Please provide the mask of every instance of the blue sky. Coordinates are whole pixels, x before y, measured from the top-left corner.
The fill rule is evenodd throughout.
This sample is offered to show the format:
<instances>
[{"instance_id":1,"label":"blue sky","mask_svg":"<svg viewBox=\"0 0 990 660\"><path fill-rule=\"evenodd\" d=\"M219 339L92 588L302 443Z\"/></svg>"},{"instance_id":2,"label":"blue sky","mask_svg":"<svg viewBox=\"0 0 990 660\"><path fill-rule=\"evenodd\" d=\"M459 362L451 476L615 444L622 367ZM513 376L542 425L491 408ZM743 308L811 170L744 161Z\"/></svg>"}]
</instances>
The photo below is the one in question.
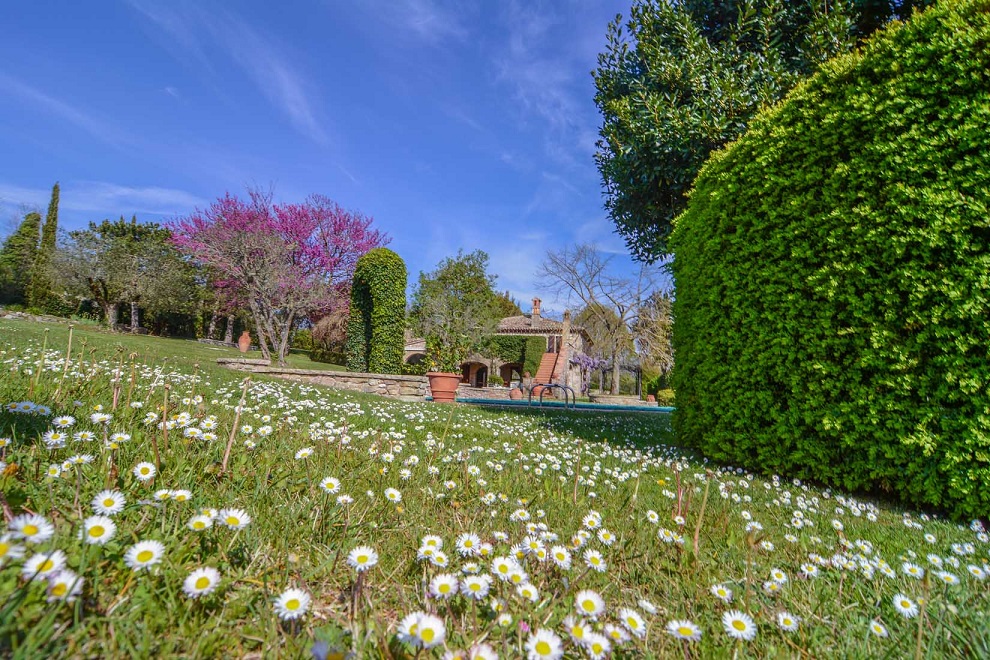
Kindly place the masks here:
<instances>
[{"instance_id":1,"label":"blue sky","mask_svg":"<svg viewBox=\"0 0 990 660\"><path fill-rule=\"evenodd\" d=\"M590 241L626 262L625 249L603 209L600 180L593 160L599 120L590 73L605 42L606 24L618 13L627 14L630 0L468 1L412 0L185 2L58 2L42 0L6 6L0 35L0 147L5 165L0 172L0 212L5 230L24 205L45 208L52 183L61 181L60 225L69 229L121 214L159 222L203 206L225 192L243 193L248 186L275 187L276 198L295 202L316 191L372 217L393 238L391 245L406 261L412 278L458 250L487 250L500 289L509 289L528 312L529 298L539 293L534 272L546 249Z\"/></svg>"}]
</instances>

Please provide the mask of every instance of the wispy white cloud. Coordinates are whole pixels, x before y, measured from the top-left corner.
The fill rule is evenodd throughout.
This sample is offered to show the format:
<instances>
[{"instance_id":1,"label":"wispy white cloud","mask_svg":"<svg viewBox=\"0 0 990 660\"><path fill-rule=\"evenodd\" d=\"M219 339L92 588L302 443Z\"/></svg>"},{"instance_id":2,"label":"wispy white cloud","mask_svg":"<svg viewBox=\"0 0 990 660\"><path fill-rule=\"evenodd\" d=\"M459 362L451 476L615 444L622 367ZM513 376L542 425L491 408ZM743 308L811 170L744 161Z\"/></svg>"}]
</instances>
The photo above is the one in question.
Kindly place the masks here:
<instances>
[{"instance_id":1,"label":"wispy white cloud","mask_svg":"<svg viewBox=\"0 0 990 660\"><path fill-rule=\"evenodd\" d=\"M0 71L0 97L5 96L9 99L13 99L56 117L83 130L96 138L113 146L120 147L133 144L134 140L123 130L109 122L105 121L86 111L48 94L11 76Z\"/></svg>"},{"instance_id":2,"label":"wispy white cloud","mask_svg":"<svg viewBox=\"0 0 990 660\"><path fill-rule=\"evenodd\" d=\"M242 70L269 101L286 116L295 129L318 144L328 144L329 137L318 116L313 91L314 85L294 66L288 53L290 49L230 12L209 13L200 5L166 5L131 0L130 4L183 47L179 49L169 47L179 59L194 59L197 65L213 72L211 52L217 45Z\"/></svg>"},{"instance_id":3,"label":"wispy white cloud","mask_svg":"<svg viewBox=\"0 0 990 660\"><path fill-rule=\"evenodd\" d=\"M376 20L383 20L406 35L413 37L419 42L434 45L441 45L450 41L461 42L467 39L470 33L465 10L470 8L464 3L453 0L381 0L367 3L366 7L374 14Z\"/></svg>"},{"instance_id":4,"label":"wispy white cloud","mask_svg":"<svg viewBox=\"0 0 990 660\"><path fill-rule=\"evenodd\" d=\"M59 208L70 211L93 212L111 216L137 214L164 216L181 215L208 204L207 200L185 191L158 187L136 187L98 181L70 181L60 186ZM46 208L50 198L51 190L26 187L0 182L0 204L9 207L27 206L37 208Z\"/></svg>"}]
</instances>

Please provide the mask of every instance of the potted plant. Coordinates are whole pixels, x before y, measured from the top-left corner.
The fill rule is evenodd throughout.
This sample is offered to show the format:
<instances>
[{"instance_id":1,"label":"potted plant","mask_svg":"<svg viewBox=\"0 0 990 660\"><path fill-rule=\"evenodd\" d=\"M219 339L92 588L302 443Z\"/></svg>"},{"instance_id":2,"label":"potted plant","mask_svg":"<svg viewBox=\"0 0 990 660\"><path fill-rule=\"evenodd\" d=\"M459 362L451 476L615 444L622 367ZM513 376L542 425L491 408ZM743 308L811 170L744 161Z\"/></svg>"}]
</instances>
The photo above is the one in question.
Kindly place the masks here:
<instances>
[{"instance_id":1,"label":"potted plant","mask_svg":"<svg viewBox=\"0 0 990 660\"><path fill-rule=\"evenodd\" d=\"M414 293L410 314L411 327L426 340L426 359L433 401L454 402L457 384L462 380L461 365L474 352L480 349L494 333L498 320L491 277L486 273L488 256L480 250L469 254L458 253L457 258L446 258L433 273L420 275L418 286Z\"/></svg>"},{"instance_id":2,"label":"potted plant","mask_svg":"<svg viewBox=\"0 0 990 660\"><path fill-rule=\"evenodd\" d=\"M433 402L447 403L454 402L457 389L462 379L462 374L459 369L460 365L466 358L467 354L453 345L442 341L438 335L432 335L427 338L427 376L430 386Z\"/></svg>"}]
</instances>

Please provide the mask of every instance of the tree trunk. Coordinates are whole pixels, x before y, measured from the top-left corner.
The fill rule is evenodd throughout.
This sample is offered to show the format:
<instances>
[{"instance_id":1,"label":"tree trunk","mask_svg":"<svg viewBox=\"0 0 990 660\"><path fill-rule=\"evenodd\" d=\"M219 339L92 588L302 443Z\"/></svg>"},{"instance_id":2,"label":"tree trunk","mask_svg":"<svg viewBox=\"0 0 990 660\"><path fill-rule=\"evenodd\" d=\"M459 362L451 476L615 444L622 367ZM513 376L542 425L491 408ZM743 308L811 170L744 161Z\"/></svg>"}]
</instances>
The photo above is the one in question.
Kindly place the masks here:
<instances>
[{"instance_id":1,"label":"tree trunk","mask_svg":"<svg viewBox=\"0 0 990 660\"><path fill-rule=\"evenodd\" d=\"M278 366L286 366L286 356L288 352L291 330L294 323L294 317L291 313L281 330L276 350Z\"/></svg>"},{"instance_id":2,"label":"tree trunk","mask_svg":"<svg viewBox=\"0 0 990 660\"><path fill-rule=\"evenodd\" d=\"M610 393L614 395L619 394L620 376L620 371L621 367L618 354L613 355L612 378L611 389Z\"/></svg>"},{"instance_id":3,"label":"tree trunk","mask_svg":"<svg viewBox=\"0 0 990 660\"><path fill-rule=\"evenodd\" d=\"M233 343L234 316L229 314L226 318L225 332L224 337L224 343Z\"/></svg>"},{"instance_id":4,"label":"tree trunk","mask_svg":"<svg viewBox=\"0 0 990 660\"><path fill-rule=\"evenodd\" d=\"M135 301L130 302L130 309L131 319L130 330L132 333L136 333L140 327L139 318L139 304Z\"/></svg>"},{"instance_id":5,"label":"tree trunk","mask_svg":"<svg viewBox=\"0 0 990 660\"><path fill-rule=\"evenodd\" d=\"M117 325L119 313L119 303L105 303L103 306L108 326L111 331L115 331Z\"/></svg>"},{"instance_id":6,"label":"tree trunk","mask_svg":"<svg viewBox=\"0 0 990 660\"><path fill-rule=\"evenodd\" d=\"M206 334L206 339L214 339L217 328L218 322L218 312L217 305L215 305L212 311Z\"/></svg>"},{"instance_id":7,"label":"tree trunk","mask_svg":"<svg viewBox=\"0 0 990 660\"><path fill-rule=\"evenodd\" d=\"M258 335L258 341L261 352L264 359L271 361L271 354L266 336L264 317L256 303L252 300L249 304L255 321L255 328Z\"/></svg>"}]
</instances>

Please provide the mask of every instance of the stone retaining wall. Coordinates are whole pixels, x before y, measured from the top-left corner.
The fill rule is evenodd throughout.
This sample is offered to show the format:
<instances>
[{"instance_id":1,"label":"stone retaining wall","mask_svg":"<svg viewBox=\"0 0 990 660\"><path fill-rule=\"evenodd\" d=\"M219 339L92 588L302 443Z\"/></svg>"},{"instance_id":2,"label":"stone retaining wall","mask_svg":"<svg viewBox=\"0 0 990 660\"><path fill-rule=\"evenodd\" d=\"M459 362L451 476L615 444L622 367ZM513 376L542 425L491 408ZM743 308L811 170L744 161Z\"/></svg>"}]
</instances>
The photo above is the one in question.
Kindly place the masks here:
<instances>
[{"instance_id":1,"label":"stone retaining wall","mask_svg":"<svg viewBox=\"0 0 990 660\"><path fill-rule=\"evenodd\" d=\"M424 376L375 374L355 372L312 370L272 367L267 360L221 358L216 361L221 366L235 370L246 371L301 382L323 385L340 389L375 394L411 401L422 401L429 393L428 379Z\"/></svg>"},{"instance_id":2,"label":"stone retaining wall","mask_svg":"<svg viewBox=\"0 0 990 660\"><path fill-rule=\"evenodd\" d=\"M651 402L645 401L636 396L596 394L590 394L589 398L591 402L595 403L616 405L654 407L658 405L655 401Z\"/></svg>"},{"instance_id":3,"label":"stone retaining wall","mask_svg":"<svg viewBox=\"0 0 990 660\"><path fill-rule=\"evenodd\" d=\"M482 388L472 387L462 384L458 388L456 395L458 399L477 399L500 400L509 400L510 388Z\"/></svg>"}]
</instances>

